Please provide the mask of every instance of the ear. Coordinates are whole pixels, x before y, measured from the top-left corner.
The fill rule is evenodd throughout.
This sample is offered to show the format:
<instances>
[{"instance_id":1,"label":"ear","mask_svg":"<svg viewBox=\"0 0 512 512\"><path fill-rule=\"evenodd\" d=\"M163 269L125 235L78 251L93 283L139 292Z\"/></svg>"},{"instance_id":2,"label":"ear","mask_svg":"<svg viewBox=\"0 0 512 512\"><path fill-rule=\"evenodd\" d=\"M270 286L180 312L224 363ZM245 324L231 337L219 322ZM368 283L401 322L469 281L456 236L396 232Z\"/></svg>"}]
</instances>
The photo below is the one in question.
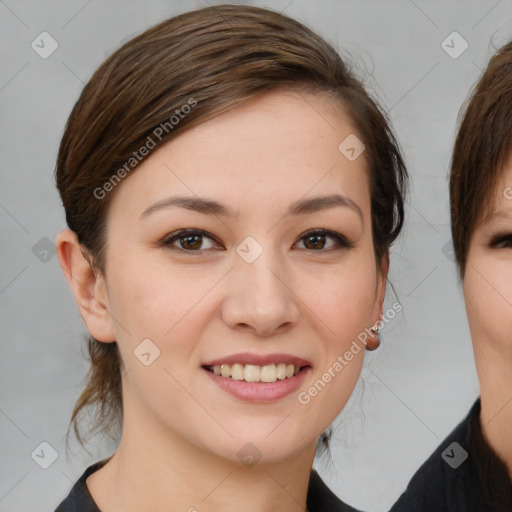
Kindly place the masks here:
<instances>
[{"instance_id":1,"label":"ear","mask_svg":"<svg viewBox=\"0 0 512 512\"><path fill-rule=\"evenodd\" d=\"M76 234L69 229L65 229L57 235L56 241L57 253L60 265L76 300L81 315L90 334L99 341L108 342L116 341L113 326L113 322L109 310L107 290L104 278L100 272L92 268L84 255L85 249L78 241Z\"/></svg>"},{"instance_id":2,"label":"ear","mask_svg":"<svg viewBox=\"0 0 512 512\"><path fill-rule=\"evenodd\" d=\"M382 318L383 314L383 305L385 297L386 287L386 281L389 269L389 253L387 253L382 257L380 267L377 268L377 278L375 300L374 310L371 319L371 326L375 326ZM367 341L367 349L371 351L377 349L380 343L378 334L372 332Z\"/></svg>"}]
</instances>

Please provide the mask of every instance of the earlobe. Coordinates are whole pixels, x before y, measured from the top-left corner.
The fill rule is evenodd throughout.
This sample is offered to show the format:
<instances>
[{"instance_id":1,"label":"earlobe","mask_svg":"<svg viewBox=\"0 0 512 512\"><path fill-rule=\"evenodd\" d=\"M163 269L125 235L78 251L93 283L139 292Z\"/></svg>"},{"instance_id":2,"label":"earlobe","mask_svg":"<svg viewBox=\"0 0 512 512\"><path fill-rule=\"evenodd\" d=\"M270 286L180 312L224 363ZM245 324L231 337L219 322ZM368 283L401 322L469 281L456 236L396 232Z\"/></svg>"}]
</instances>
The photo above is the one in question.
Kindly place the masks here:
<instances>
[{"instance_id":1,"label":"earlobe","mask_svg":"<svg viewBox=\"0 0 512 512\"><path fill-rule=\"evenodd\" d=\"M85 249L81 246L75 233L69 229L65 229L58 234L56 239L57 253L60 265L74 296L80 312L90 334L99 341L108 342L115 342L115 336L112 319L109 311L108 298L104 277L99 271L94 270L84 255Z\"/></svg>"},{"instance_id":2,"label":"earlobe","mask_svg":"<svg viewBox=\"0 0 512 512\"><path fill-rule=\"evenodd\" d=\"M386 289L386 282L389 269L389 255L387 252L382 258L380 269L378 269L376 292L376 298L374 312L372 316L372 323L370 329L371 335L369 335L367 342L367 350L372 351L377 349L380 345L379 327L381 326L383 314L383 307Z\"/></svg>"}]
</instances>

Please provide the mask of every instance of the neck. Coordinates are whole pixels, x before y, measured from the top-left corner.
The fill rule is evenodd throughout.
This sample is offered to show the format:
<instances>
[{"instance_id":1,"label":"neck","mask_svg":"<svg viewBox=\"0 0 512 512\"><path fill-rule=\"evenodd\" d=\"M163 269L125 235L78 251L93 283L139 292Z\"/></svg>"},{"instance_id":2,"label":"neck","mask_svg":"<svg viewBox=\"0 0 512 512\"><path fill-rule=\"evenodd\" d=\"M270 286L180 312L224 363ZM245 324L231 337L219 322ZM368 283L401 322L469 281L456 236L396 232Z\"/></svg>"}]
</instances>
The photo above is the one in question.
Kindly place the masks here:
<instances>
[{"instance_id":1,"label":"neck","mask_svg":"<svg viewBox=\"0 0 512 512\"><path fill-rule=\"evenodd\" d=\"M238 461L232 461L190 443L178 434L152 422L146 411L138 411L135 403L127 401L124 410L122 439L116 452L106 464L87 479L87 485L94 500L101 510L131 512L139 512L143 510L179 510L191 512L216 511L229 512L243 510L249 512L269 512L275 510L306 510L307 489L316 446L314 442L285 460L266 462L262 460L249 467Z\"/></svg>"},{"instance_id":2,"label":"neck","mask_svg":"<svg viewBox=\"0 0 512 512\"><path fill-rule=\"evenodd\" d=\"M481 403L480 419L484 435L488 443L507 466L509 474L512 480L512 439L510 435L510 426L512 422L512 359L505 354L483 343L481 349L476 342L475 347L475 357L480 385Z\"/></svg>"}]
</instances>

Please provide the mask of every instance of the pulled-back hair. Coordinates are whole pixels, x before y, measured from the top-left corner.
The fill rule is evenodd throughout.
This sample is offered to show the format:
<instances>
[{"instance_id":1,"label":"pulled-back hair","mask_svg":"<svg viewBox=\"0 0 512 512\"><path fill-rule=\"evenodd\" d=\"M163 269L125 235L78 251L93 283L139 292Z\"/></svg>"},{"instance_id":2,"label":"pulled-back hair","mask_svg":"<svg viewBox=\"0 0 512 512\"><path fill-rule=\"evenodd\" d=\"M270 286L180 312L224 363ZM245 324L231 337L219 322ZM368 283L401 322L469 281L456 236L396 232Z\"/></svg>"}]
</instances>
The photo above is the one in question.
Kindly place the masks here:
<instances>
[{"instance_id":1,"label":"pulled-back hair","mask_svg":"<svg viewBox=\"0 0 512 512\"><path fill-rule=\"evenodd\" d=\"M270 10L242 5L218 5L185 13L162 22L127 42L101 64L84 88L70 115L60 146L56 169L56 181L63 203L69 228L75 232L95 272L104 272L107 212L118 183L157 148L194 126L231 109L262 93L279 88L304 93L322 94L343 106L365 148L364 154L370 185L373 244L377 261L388 255L390 245L398 235L403 223L405 185L407 174L401 153L385 114L330 44L299 22ZM79 441L83 445L78 422L79 413L93 406L96 412L93 429L109 434L122 415L121 366L117 343L103 343L89 336L88 349L91 362L86 385L74 408L70 422ZM150 146L151 150L144 156L141 149ZM321 440L325 442L329 437L324 433Z\"/></svg>"}]
</instances>

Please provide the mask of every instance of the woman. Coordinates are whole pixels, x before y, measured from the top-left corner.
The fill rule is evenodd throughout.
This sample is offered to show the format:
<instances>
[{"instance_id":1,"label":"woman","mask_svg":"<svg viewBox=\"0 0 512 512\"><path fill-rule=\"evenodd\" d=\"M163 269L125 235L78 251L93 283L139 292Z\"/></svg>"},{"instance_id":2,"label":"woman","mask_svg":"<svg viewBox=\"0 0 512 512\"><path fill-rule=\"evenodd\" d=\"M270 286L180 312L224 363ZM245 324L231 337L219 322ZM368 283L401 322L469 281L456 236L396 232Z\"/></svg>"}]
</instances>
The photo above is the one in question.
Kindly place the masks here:
<instances>
[{"instance_id":1,"label":"woman","mask_svg":"<svg viewBox=\"0 0 512 512\"><path fill-rule=\"evenodd\" d=\"M69 228L57 235L58 257L90 335L91 368L87 385L73 410L72 421L79 440L78 415L90 405L98 408L96 428L109 432L122 415L122 435L114 455L89 467L57 510L117 511L204 510L355 510L337 499L312 468L317 442L347 402L359 376L365 350L378 347L390 247L403 224L403 197L406 175L401 153L384 115L330 45L300 23L269 10L245 6L223 5L194 11L166 20L125 44L100 66L82 93L69 118L58 155L56 177Z\"/></svg>"},{"instance_id":2,"label":"woman","mask_svg":"<svg viewBox=\"0 0 512 512\"><path fill-rule=\"evenodd\" d=\"M415 474L407 489L391 510L395 511L479 511L512 511L512 345L510 340L512 293L512 123L512 42L502 47L493 57L470 97L458 131L453 153L450 178L451 221L453 242L459 274L462 282L480 387L480 396L466 417Z\"/></svg>"}]
</instances>

